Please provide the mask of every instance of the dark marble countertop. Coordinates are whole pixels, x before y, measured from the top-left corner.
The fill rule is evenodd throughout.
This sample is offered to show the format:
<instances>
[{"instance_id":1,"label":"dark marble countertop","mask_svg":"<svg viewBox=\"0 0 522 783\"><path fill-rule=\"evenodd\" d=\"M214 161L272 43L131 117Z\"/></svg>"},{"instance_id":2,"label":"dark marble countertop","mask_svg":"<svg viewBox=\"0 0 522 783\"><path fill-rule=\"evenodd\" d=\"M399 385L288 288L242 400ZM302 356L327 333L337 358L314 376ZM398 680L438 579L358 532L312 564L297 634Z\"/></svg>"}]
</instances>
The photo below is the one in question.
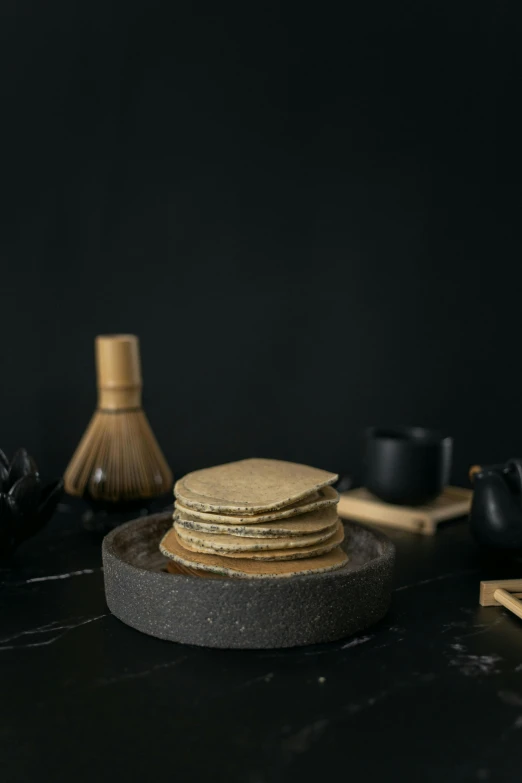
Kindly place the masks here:
<instances>
[{"instance_id":1,"label":"dark marble countertop","mask_svg":"<svg viewBox=\"0 0 522 783\"><path fill-rule=\"evenodd\" d=\"M0 779L6 783L83 781L224 780L245 783L309 782L340 774L352 780L390 779L406 783L493 781L519 781L522 775L522 622L501 608L482 608L478 606L479 579L522 576L522 560L496 561L482 557L469 537L465 521L442 527L433 539L395 532L390 535L397 547L396 583L391 610L385 620L362 635L327 645L278 651L224 651L181 646L142 635L111 616L105 604L99 535L83 529L78 506L64 506L44 532L20 549L13 567L1 569L0 692Z\"/></svg>"}]
</instances>

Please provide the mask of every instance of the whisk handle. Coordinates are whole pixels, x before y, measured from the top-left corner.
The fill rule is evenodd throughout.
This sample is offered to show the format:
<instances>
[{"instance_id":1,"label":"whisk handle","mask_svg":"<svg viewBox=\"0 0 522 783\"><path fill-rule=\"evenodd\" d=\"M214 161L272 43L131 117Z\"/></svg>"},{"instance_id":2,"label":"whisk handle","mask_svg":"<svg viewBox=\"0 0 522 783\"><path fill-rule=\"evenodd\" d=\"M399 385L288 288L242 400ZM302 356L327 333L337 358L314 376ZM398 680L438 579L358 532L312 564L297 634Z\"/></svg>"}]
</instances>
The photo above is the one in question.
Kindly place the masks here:
<instances>
[{"instance_id":1,"label":"whisk handle","mask_svg":"<svg viewBox=\"0 0 522 783\"><path fill-rule=\"evenodd\" d=\"M101 335L96 338L95 343L98 395L98 409L119 411L141 407L141 394L142 382L139 343L137 336L120 334L118 335Z\"/></svg>"}]
</instances>

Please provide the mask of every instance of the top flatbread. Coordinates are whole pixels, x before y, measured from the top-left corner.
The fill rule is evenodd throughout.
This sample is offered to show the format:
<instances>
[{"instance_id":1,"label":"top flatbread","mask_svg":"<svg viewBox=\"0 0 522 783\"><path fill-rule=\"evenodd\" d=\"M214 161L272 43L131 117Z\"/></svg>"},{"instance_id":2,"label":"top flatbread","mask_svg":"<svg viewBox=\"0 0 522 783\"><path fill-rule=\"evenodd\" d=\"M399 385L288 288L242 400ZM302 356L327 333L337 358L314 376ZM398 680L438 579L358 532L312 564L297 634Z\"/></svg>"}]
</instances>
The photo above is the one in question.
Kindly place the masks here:
<instances>
[{"instance_id":1,"label":"top flatbread","mask_svg":"<svg viewBox=\"0 0 522 783\"><path fill-rule=\"evenodd\" d=\"M260 514L236 515L206 512L184 506L178 499L175 503L175 513L186 516L194 520L196 519L213 524L246 525L271 522L277 520L290 519L295 516L305 514L322 509L332 508L339 502L339 494L332 486L326 486L315 493L285 508Z\"/></svg>"},{"instance_id":2,"label":"top flatbread","mask_svg":"<svg viewBox=\"0 0 522 783\"><path fill-rule=\"evenodd\" d=\"M174 488L175 497L187 507L209 512L221 512L254 514L283 508L311 495L323 487L334 483L339 478L336 474L304 465L276 460L252 458L189 473L177 482Z\"/></svg>"}]
</instances>

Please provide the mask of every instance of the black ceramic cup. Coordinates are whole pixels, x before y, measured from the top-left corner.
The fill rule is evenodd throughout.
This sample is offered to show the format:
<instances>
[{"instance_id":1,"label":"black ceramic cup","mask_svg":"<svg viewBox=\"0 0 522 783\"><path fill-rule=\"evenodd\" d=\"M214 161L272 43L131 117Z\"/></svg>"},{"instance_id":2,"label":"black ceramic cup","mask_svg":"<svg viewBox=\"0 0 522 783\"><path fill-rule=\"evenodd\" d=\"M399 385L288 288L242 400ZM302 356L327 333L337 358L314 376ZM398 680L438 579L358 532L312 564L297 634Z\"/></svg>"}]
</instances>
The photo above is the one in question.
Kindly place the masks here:
<instances>
[{"instance_id":1,"label":"black ceramic cup","mask_svg":"<svg viewBox=\"0 0 522 783\"><path fill-rule=\"evenodd\" d=\"M440 495L449 480L451 466L453 440L436 431L414 427L381 428L375 427L368 430L366 434L365 475L365 486L373 494L385 502L401 505L416 506L430 502Z\"/></svg>"}]
</instances>

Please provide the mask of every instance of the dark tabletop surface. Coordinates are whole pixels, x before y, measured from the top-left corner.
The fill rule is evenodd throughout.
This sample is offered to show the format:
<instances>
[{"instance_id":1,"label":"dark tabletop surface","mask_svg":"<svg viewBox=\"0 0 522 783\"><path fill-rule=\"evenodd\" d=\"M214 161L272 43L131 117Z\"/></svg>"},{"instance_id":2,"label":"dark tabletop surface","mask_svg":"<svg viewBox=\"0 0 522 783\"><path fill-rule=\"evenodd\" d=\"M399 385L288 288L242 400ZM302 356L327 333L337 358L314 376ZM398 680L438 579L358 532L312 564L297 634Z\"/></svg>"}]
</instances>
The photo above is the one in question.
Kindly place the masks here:
<instances>
[{"instance_id":1,"label":"dark tabletop surface","mask_svg":"<svg viewBox=\"0 0 522 783\"><path fill-rule=\"evenodd\" d=\"M4 783L83 781L224 780L245 783L314 782L328 775L357 781L383 778L406 783L522 780L522 622L501 608L482 608L478 605L479 579L522 576L522 560L490 560L481 555L469 537L465 522L446 525L432 539L399 532L390 533L398 552L392 608L383 622L364 633L332 644L278 651L230 651L181 646L142 635L111 616L105 602L99 535L83 529L79 506L63 506L44 532L20 548L13 566L2 569L0 641L0 780Z\"/></svg>"}]
</instances>

